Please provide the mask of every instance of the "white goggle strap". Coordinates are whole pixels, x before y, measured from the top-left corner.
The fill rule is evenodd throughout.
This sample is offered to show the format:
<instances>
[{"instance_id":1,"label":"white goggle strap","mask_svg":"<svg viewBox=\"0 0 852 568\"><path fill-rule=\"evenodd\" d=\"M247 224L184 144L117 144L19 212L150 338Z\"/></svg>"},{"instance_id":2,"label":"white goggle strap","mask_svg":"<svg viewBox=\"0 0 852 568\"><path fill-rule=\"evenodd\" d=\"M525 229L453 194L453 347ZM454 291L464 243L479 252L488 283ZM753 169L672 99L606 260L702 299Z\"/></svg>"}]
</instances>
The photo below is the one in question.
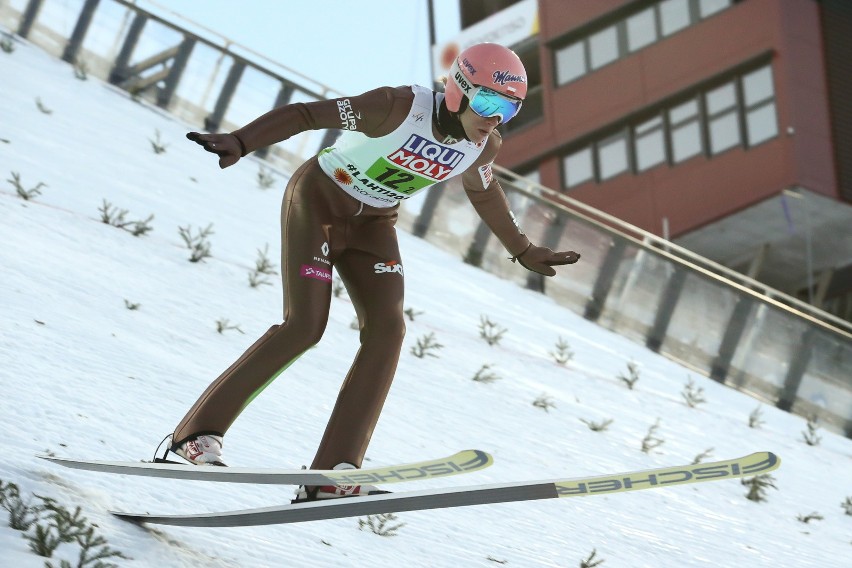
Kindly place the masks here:
<instances>
[{"instance_id":1,"label":"white goggle strap","mask_svg":"<svg viewBox=\"0 0 852 568\"><path fill-rule=\"evenodd\" d=\"M456 58L449 72L451 76L447 79L454 81L464 95L469 99L476 95L477 89L467 78L462 71L458 63L458 58Z\"/></svg>"}]
</instances>

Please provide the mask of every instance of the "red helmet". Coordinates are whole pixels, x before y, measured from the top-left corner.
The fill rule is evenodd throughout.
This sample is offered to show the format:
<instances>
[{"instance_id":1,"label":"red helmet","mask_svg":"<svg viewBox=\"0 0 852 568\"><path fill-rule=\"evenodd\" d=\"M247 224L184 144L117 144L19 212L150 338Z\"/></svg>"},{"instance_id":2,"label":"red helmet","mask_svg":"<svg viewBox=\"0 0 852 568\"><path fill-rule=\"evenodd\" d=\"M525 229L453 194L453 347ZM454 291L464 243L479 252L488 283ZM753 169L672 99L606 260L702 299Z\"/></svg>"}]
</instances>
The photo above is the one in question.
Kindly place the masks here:
<instances>
[{"instance_id":1,"label":"red helmet","mask_svg":"<svg viewBox=\"0 0 852 568\"><path fill-rule=\"evenodd\" d=\"M445 89L445 100L448 109L453 112L459 111L463 94L470 98L475 87L483 87L514 99L523 100L527 92L527 77L525 69L519 57L511 50L501 45L492 43L480 43L467 48L458 55L451 68Z\"/></svg>"}]
</instances>

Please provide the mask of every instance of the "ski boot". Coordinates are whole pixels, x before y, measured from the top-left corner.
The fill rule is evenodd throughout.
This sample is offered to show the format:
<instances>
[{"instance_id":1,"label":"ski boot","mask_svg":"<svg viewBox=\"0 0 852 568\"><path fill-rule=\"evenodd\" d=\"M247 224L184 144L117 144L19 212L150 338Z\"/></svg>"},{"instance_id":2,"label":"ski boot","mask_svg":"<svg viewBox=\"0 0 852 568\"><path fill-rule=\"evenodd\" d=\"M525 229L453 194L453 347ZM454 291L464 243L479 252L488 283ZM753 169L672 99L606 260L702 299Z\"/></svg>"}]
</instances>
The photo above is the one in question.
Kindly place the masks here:
<instances>
[{"instance_id":1,"label":"ski boot","mask_svg":"<svg viewBox=\"0 0 852 568\"><path fill-rule=\"evenodd\" d=\"M388 491L382 490L372 485L363 484L361 485L352 485L300 486L296 491L296 497L290 502L293 504L330 499L375 495L391 493ZM356 470L357 468L352 464L343 462L334 467L333 470Z\"/></svg>"}]
</instances>

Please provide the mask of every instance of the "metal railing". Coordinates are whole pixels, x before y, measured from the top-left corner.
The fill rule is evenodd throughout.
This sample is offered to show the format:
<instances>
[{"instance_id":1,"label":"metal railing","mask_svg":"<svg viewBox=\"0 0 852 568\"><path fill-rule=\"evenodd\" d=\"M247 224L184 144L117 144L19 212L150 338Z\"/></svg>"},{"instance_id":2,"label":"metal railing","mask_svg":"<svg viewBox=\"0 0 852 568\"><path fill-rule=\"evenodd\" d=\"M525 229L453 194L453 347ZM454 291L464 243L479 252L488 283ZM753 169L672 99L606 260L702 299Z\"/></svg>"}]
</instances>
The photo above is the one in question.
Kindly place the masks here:
<instances>
[{"instance_id":1,"label":"metal railing","mask_svg":"<svg viewBox=\"0 0 852 568\"><path fill-rule=\"evenodd\" d=\"M289 103L313 101L341 95L331 88L282 65L192 22L174 23L180 17L154 1L102 0L9 0L0 4L0 23L52 54L96 77L103 79L136 97L155 104L188 123L210 131L233 130L274 107ZM294 166L331 143L337 131L313 131L260 152L263 157L269 151Z\"/></svg>"}]
</instances>

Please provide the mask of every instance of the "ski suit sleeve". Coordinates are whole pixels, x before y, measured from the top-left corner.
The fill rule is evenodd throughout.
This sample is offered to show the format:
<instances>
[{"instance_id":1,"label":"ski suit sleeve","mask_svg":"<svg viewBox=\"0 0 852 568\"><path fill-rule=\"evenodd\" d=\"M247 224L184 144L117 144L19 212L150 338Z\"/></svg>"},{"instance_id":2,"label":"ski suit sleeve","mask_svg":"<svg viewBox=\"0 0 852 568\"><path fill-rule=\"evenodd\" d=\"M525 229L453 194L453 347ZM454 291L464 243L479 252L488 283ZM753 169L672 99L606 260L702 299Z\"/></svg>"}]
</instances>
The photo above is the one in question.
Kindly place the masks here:
<instances>
[{"instance_id":1,"label":"ski suit sleeve","mask_svg":"<svg viewBox=\"0 0 852 568\"><path fill-rule=\"evenodd\" d=\"M381 87L353 97L347 97L304 103L296 103L276 108L261 116L239 129L231 133L240 142L243 156L253 151L282 141L307 130L328 129L343 129L363 132L369 136L378 131L388 118L398 98L391 87Z\"/></svg>"},{"instance_id":2,"label":"ski suit sleeve","mask_svg":"<svg viewBox=\"0 0 852 568\"><path fill-rule=\"evenodd\" d=\"M251 152L287 139L306 130L319 129L342 129L360 131L370 137L377 137L388 133L398 126L407 114L413 97L410 87L382 87L357 96L305 103L296 103L279 107L259 117L245 126L231 133L210 133L188 132L186 138L200 145L207 151L218 155L220 168L230 167Z\"/></svg>"},{"instance_id":3,"label":"ski suit sleeve","mask_svg":"<svg viewBox=\"0 0 852 568\"><path fill-rule=\"evenodd\" d=\"M467 196L477 213L514 258L523 253L529 247L530 242L517 223L501 185L493 176L491 166L502 143L500 136L495 132L488 140L479 160L462 174L462 182Z\"/></svg>"},{"instance_id":4,"label":"ski suit sleeve","mask_svg":"<svg viewBox=\"0 0 852 568\"><path fill-rule=\"evenodd\" d=\"M461 177L467 196L479 215L501 242L508 252L512 254L512 262L516 261L528 270L547 276L554 276L556 272L553 266L577 263L581 255L573 251L555 252L549 248L534 245L522 231L510 209L508 201L502 188L494 176L491 167L502 142L500 135L495 130L490 137L480 157Z\"/></svg>"}]
</instances>

